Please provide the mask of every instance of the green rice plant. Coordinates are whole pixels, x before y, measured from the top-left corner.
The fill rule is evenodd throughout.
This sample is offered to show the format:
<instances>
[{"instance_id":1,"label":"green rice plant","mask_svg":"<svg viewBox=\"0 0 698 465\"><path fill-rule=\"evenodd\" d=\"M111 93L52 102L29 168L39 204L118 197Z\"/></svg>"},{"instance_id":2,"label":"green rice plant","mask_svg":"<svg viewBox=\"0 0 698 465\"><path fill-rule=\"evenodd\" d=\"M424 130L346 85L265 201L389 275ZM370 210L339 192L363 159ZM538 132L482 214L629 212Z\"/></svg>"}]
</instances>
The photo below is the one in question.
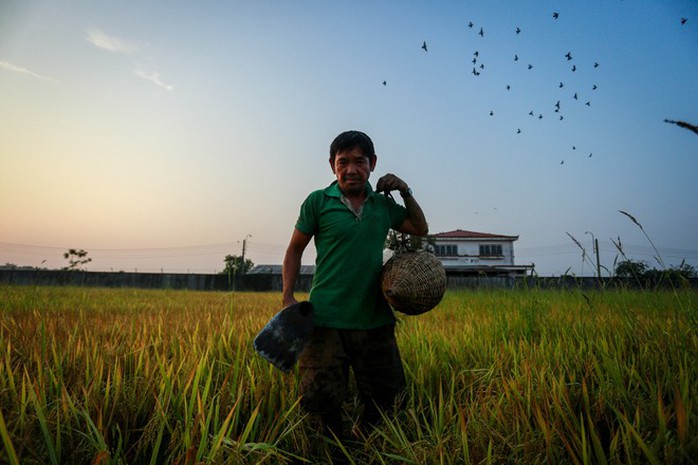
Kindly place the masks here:
<instances>
[{"instance_id":1,"label":"green rice plant","mask_svg":"<svg viewBox=\"0 0 698 465\"><path fill-rule=\"evenodd\" d=\"M0 287L0 413L1 463L131 464L266 463L324 463L337 451L356 464L593 463L690 463L698 453L696 388L698 381L695 291L567 290L448 291L438 308L418 317L398 316L397 335L409 385L401 408L384 414L382 423L359 438L341 442L323 437L299 406L297 373L282 374L254 353L250 345L256 333L278 309L279 293L226 293L162 290ZM347 399L346 412L355 419L357 398Z\"/></svg>"},{"instance_id":2,"label":"green rice plant","mask_svg":"<svg viewBox=\"0 0 698 465\"><path fill-rule=\"evenodd\" d=\"M2 413L0 409L0 437L2 440L6 457L9 464L14 465L19 465L19 460L17 454L10 438L10 434L7 429Z\"/></svg>"}]
</instances>

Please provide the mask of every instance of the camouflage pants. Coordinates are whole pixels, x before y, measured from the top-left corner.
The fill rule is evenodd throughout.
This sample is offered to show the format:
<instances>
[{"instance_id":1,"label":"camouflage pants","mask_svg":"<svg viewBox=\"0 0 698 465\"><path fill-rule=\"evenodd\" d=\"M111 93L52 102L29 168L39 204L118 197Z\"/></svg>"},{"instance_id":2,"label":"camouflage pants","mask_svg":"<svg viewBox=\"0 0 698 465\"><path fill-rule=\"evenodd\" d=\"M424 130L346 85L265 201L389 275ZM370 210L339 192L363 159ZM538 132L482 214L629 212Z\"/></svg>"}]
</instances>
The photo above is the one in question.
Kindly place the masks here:
<instances>
[{"instance_id":1,"label":"camouflage pants","mask_svg":"<svg viewBox=\"0 0 698 465\"><path fill-rule=\"evenodd\" d=\"M369 330L351 330L316 327L307 346L301 355L299 362L301 378L300 384L301 404L308 412L321 415L339 411L348 395L349 371L351 367L359 394L366 408L376 416L375 407L388 409L392 407L396 397L405 387L405 378L402 364L394 333L395 324L392 324L378 328Z\"/></svg>"}]
</instances>

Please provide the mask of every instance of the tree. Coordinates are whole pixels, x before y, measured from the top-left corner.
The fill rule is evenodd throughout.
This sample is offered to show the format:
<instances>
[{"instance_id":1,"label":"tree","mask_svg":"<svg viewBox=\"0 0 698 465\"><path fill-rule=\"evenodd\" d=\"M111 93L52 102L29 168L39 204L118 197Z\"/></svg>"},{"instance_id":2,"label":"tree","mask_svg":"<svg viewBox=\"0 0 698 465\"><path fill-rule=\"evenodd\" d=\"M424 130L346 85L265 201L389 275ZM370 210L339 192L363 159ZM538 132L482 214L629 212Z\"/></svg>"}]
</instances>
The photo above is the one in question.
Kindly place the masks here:
<instances>
[{"instance_id":1,"label":"tree","mask_svg":"<svg viewBox=\"0 0 698 465\"><path fill-rule=\"evenodd\" d=\"M646 262L642 261L636 261L628 259L618 262L615 268L615 275L619 277L628 278L640 278L647 272L649 268Z\"/></svg>"},{"instance_id":2,"label":"tree","mask_svg":"<svg viewBox=\"0 0 698 465\"><path fill-rule=\"evenodd\" d=\"M696 272L695 267L682 261L682 263L678 266L672 266L665 270L650 269L645 273L644 277L656 281L663 279L669 279L675 282L680 282L683 280L696 277Z\"/></svg>"},{"instance_id":3,"label":"tree","mask_svg":"<svg viewBox=\"0 0 698 465\"><path fill-rule=\"evenodd\" d=\"M685 278L694 278L698 277L698 274L695 267L689 264L685 263L685 259L678 267L670 267L670 271L671 270L675 272L679 275Z\"/></svg>"},{"instance_id":4,"label":"tree","mask_svg":"<svg viewBox=\"0 0 698 465\"><path fill-rule=\"evenodd\" d=\"M92 261L92 259L87 257L88 252L82 249L78 250L74 249L69 249L67 253L66 251L63 255L65 259L69 260L68 266L64 267L63 270L74 271L81 270L83 266Z\"/></svg>"},{"instance_id":5,"label":"tree","mask_svg":"<svg viewBox=\"0 0 698 465\"><path fill-rule=\"evenodd\" d=\"M243 259L243 257L235 255L226 255L225 260L224 258L225 267L221 274L244 274L248 272L255 264L249 259Z\"/></svg>"},{"instance_id":6,"label":"tree","mask_svg":"<svg viewBox=\"0 0 698 465\"><path fill-rule=\"evenodd\" d=\"M433 236L416 236L408 234L399 233L394 230L390 230L385 242L384 248L395 251L402 246L407 250L417 251L418 250L422 250L433 251L433 247L435 242Z\"/></svg>"},{"instance_id":7,"label":"tree","mask_svg":"<svg viewBox=\"0 0 698 465\"><path fill-rule=\"evenodd\" d=\"M615 269L616 276L623 278L633 278L647 282L656 283L660 283L664 280L668 280L669 282L678 283L687 279L696 277L697 275L695 267L682 261L679 266L673 266L663 269L650 268L648 264L643 261L636 261L628 259L618 263Z\"/></svg>"}]
</instances>

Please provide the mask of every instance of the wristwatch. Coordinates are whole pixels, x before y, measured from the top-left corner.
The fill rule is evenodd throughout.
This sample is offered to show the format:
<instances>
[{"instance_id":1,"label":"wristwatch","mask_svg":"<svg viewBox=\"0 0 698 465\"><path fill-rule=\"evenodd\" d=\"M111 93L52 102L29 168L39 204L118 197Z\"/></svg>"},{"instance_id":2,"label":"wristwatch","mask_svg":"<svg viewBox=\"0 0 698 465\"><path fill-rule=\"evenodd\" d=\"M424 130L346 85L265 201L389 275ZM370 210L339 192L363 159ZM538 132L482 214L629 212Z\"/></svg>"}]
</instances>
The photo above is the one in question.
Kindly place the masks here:
<instances>
[{"instance_id":1,"label":"wristwatch","mask_svg":"<svg viewBox=\"0 0 698 465\"><path fill-rule=\"evenodd\" d=\"M409 187L404 191L400 191L400 194L403 199L406 199L412 197L413 193L411 189Z\"/></svg>"}]
</instances>

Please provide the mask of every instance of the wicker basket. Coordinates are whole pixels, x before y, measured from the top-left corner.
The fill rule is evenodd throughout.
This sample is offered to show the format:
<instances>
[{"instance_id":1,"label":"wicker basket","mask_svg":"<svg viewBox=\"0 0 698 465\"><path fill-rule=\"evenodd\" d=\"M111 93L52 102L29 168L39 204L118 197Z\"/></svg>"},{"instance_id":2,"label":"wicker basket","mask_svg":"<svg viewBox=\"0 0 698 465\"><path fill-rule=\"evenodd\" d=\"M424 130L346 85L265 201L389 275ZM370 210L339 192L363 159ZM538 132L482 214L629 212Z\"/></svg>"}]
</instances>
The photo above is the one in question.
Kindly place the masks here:
<instances>
[{"instance_id":1,"label":"wicker basket","mask_svg":"<svg viewBox=\"0 0 698 465\"><path fill-rule=\"evenodd\" d=\"M446 278L445 271L440 261L431 253L424 251L399 251L388 260L383 267L381 278L381 286L383 294L393 309L408 315L418 315L431 310L441 301L446 289Z\"/></svg>"}]
</instances>

